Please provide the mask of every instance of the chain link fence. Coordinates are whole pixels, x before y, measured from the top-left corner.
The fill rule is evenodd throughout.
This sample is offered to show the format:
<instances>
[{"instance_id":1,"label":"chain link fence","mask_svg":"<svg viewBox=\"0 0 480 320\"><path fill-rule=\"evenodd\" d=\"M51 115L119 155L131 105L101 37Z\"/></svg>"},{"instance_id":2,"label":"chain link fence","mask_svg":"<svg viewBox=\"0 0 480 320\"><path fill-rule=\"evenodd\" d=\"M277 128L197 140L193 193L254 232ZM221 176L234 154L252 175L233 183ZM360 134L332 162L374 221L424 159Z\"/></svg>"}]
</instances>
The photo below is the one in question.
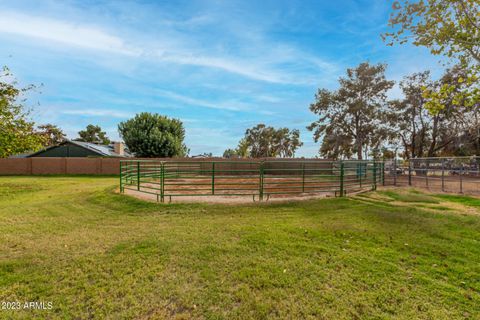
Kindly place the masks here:
<instances>
[{"instance_id":1,"label":"chain link fence","mask_svg":"<svg viewBox=\"0 0 480 320\"><path fill-rule=\"evenodd\" d=\"M426 158L418 158L406 160L391 160L385 161L384 165L385 185L400 186L408 186L420 188L425 188L434 191L480 195L480 157L475 156L471 157L448 157Z\"/></svg>"}]
</instances>

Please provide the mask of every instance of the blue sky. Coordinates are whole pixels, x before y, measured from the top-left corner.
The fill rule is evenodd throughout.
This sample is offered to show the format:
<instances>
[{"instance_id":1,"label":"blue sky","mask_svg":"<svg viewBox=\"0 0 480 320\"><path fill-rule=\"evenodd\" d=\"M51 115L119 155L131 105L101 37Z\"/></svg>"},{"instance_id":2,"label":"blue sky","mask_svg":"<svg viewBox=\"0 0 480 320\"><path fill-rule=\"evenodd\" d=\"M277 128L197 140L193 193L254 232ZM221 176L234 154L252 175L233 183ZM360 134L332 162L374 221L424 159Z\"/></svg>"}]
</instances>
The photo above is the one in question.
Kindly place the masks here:
<instances>
[{"instance_id":1,"label":"blue sky","mask_svg":"<svg viewBox=\"0 0 480 320\"><path fill-rule=\"evenodd\" d=\"M312 135L305 127L316 118L307 110L318 88L336 89L338 77L343 75L346 68L355 66L364 61L388 63L388 78L397 81L409 73L430 69L436 76L440 71L439 58L431 56L427 50L409 45L386 47L379 35L386 30L392 1L381 0L253 1L95 1L91 0L71 1L4 1L0 1L0 64L7 65L23 84L42 84L41 93L30 96L34 119L39 123L53 123L58 125L72 138L89 123L100 125L112 139L118 140L117 124L141 111L155 112L183 120L186 130L186 143L193 155L205 152L221 155L224 149L235 146L247 128L258 123L300 129L304 145L296 155L315 156L320 145L313 142ZM391 97L399 97L398 87L389 92Z\"/></svg>"}]
</instances>

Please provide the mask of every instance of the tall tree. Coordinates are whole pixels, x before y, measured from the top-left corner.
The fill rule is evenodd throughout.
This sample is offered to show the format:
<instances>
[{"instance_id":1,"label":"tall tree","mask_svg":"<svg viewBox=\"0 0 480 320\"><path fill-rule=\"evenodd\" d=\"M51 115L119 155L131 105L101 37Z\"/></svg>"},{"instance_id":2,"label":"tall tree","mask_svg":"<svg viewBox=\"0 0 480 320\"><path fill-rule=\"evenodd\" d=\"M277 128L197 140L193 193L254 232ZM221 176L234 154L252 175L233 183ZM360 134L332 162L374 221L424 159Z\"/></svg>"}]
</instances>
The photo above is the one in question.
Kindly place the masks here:
<instances>
[{"instance_id":1,"label":"tall tree","mask_svg":"<svg viewBox=\"0 0 480 320\"><path fill-rule=\"evenodd\" d=\"M390 126L395 133L403 149L402 156L407 159L425 156L424 154L430 129L430 116L424 108L425 100L423 96L423 88L432 87L432 82L430 79L430 73L428 71L413 74L404 78L400 83L400 88L403 92L404 98L400 100L395 100L390 102L390 109L387 117Z\"/></svg>"},{"instance_id":2,"label":"tall tree","mask_svg":"<svg viewBox=\"0 0 480 320\"><path fill-rule=\"evenodd\" d=\"M329 159L338 159L343 158L350 159L353 155L353 138L350 134L345 133L334 126L330 126L325 128L325 133L323 134L323 138L322 143L320 147L319 153L323 156ZM320 139L320 135L318 138L315 138L316 143Z\"/></svg>"},{"instance_id":3,"label":"tall tree","mask_svg":"<svg viewBox=\"0 0 480 320\"><path fill-rule=\"evenodd\" d=\"M188 148L184 145L185 131L182 122L177 119L171 119L165 116L144 112L137 115L133 118L119 124L118 128L120 135L124 140L128 148L132 152L138 157L182 157L188 155Z\"/></svg>"},{"instance_id":4,"label":"tall tree","mask_svg":"<svg viewBox=\"0 0 480 320\"><path fill-rule=\"evenodd\" d=\"M239 142L237 148L233 149L229 148L224 151L223 156L225 158L245 158L249 157L249 146L247 141L246 138L242 138Z\"/></svg>"},{"instance_id":5,"label":"tall tree","mask_svg":"<svg viewBox=\"0 0 480 320\"><path fill-rule=\"evenodd\" d=\"M38 134L44 137L45 137L45 146L49 146L57 144L62 142L66 140L66 136L64 132L57 126L52 124L45 124L43 125L39 125L38 128Z\"/></svg>"},{"instance_id":6,"label":"tall tree","mask_svg":"<svg viewBox=\"0 0 480 320\"><path fill-rule=\"evenodd\" d=\"M463 135L462 133L463 142L459 148L457 148L458 152L457 155L475 155L480 156L480 107L476 107L465 117L470 120L469 122L468 128ZM465 145L466 152L460 152Z\"/></svg>"},{"instance_id":7,"label":"tall tree","mask_svg":"<svg viewBox=\"0 0 480 320\"><path fill-rule=\"evenodd\" d=\"M35 124L29 117L29 112L23 103L25 102L23 95L34 88L33 84L24 88L20 88L7 67L4 67L0 72L0 158L4 158L15 154L32 151L42 148L45 138L35 133Z\"/></svg>"},{"instance_id":8,"label":"tall tree","mask_svg":"<svg viewBox=\"0 0 480 320\"><path fill-rule=\"evenodd\" d=\"M248 146L249 150L249 156L254 158L263 157L276 157L276 147L274 141L274 137L276 130L272 127L268 127L264 124L258 124L257 126L247 129L245 133L245 140Z\"/></svg>"},{"instance_id":9,"label":"tall tree","mask_svg":"<svg viewBox=\"0 0 480 320\"><path fill-rule=\"evenodd\" d=\"M430 113L424 108L428 101L424 94L424 90L435 90L446 85L456 88L458 84L458 78L464 76L465 72L460 65L446 71L444 75L437 81L430 80L429 72L416 73L410 76L405 77L400 86L404 95L404 99L391 101L387 119L391 129L396 135L403 149L402 156L406 158L429 157L442 155L475 154L471 149L475 147L475 144L466 143L465 139L474 135L474 128L476 127L479 110L475 108L458 107L454 102L455 96L455 91L443 97L441 104L445 107L435 113Z\"/></svg>"},{"instance_id":10,"label":"tall tree","mask_svg":"<svg viewBox=\"0 0 480 320\"><path fill-rule=\"evenodd\" d=\"M264 124L258 124L257 126L247 129L245 133L245 137L241 140L237 149L239 155L247 153L248 156L253 158L264 157L294 157L296 150L304 144L300 140L300 132L297 130L291 130L287 128L281 128L277 129L267 126Z\"/></svg>"},{"instance_id":11,"label":"tall tree","mask_svg":"<svg viewBox=\"0 0 480 320\"><path fill-rule=\"evenodd\" d=\"M300 140L300 134L299 130L295 129L290 131L290 129L286 128L281 128L275 131L274 142L277 145L276 152L279 157L287 158L296 156L295 153L298 148L304 144Z\"/></svg>"},{"instance_id":12,"label":"tall tree","mask_svg":"<svg viewBox=\"0 0 480 320\"><path fill-rule=\"evenodd\" d=\"M237 147L235 151L239 157L244 158L248 157L249 155L249 146L247 141L245 137L239 141L239 142Z\"/></svg>"},{"instance_id":13,"label":"tall tree","mask_svg":"<svg viewBox=\"0 0 480 320\"><path fill-rule=\"evenodd\" d=\"M477 114L473 114L472 123L474 124L458 134L448 137L453 139L453 141L444 147L441 151L440 156L471 156L480 154L480 118L477 111Z\"/></svg>"},{"instance_id":14,"label":"tall tree","mask_svg":"<svg viewBox=\"0 0 480 320\"><path fill-rule=\"evenodd\" d=\"M476 119L480 111L479 105L480 101L476 101L474 105L462 102L463 98L468 100L472 97L464 97L462 91L464 87L462 79L464 79L469 70L465 69L463 65L459 64L450 69L448 69L440 79L434 83L432 92L442 92L443 88L450 88L437 97L439 105L443 107L432 115L432 126L431 143L427 155L430 157L434 156L439 152L444 152L448 149L451 149L458 137L468 135L467 132L478 125ZM428 100L426 106L432 101Z\"/></svg>"},{"instance_id":15,"label":"tall tree","mask_svg":"<svg viewBox=\"0 0 480 320\"><path fill-rule=\"evenodd\" d=\"M406 42L413 37L413 44L419 46L425 46L435 55L441 54L450 57L456 57L465 62L471 59L475 60L480 65L480 0L425 0L413 1L403 0L401 1L395 1L393 5L393 11L390 17L389 25L393 30L382 35L384 39L390 41L388 44L391 45L396 42L401 44Z\"/></svg>"},{"instance_id":16,"label":"tall tree","mask_svg":"<svg viewBox=\"0 0 480 320\"><path fill-rule=\"evenodd\" d=\"M106 145L110 144L110 139L106 136L106 132L102 131L101 127L97 125L88 124L85 130L82 130L78 132L79 138L75 139L76 141L80 141L94 143L102 144Z\"/></svg>"},{"instance_id":17,"label":"tall tree","mask_svg":"<svg viewBox=\"0 0 480 320\"><path fill-rule=\"evenodd\" d=\"M339 79L340 87L337 91L330 91L326 89L320 89L315 97L315 102L310 105L310 110L320 117L307 128L314 132L314 141L323 140L320 152L323 156L340 157L349 157L354 153L358 159L363 159L368 148L376 148L381 144L381 140L386 138L386 131L382 129L383 109L386 103L386 92L393 87L394 82L386 80L385 75L386 64L373 65L366 62L353 69L347 69L347 77Z\"/></svg>"},{"instance_id":18,"label":"tall tree","mask_svg":"<svg viewBox=\"0 0 480 320\"><path fill-rule=\"evenodd\" d=\"M398 43L402 44L412 39L414 45L427 47L434 55L444 55L449 58L456 58L468 72L464 78L458 79L464 85L461 91L456 91L456 99L452 102L462 101L463 105L453 104L457 106L478 107L476 103L480 98L480 89L478 83L480 71L480 0L425 0L413 1L403 0L394 2L393 9L389 22L392 31L381 35L391 45ZM426 106L434 114L445 107L437 97L451 90L449 86L444 85L437 91L430 91L425 94L432 99Z\"/></svg>"}]
</instances>

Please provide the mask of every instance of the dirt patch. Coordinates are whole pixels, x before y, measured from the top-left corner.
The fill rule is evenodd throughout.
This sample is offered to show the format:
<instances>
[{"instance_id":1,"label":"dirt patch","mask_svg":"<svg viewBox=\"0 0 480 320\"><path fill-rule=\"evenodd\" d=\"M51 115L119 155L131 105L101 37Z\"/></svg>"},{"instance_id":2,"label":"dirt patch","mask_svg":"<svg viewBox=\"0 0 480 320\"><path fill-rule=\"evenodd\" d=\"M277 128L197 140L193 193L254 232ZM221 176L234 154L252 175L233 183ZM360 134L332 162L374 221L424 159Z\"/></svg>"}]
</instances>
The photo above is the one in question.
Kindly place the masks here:
<instances>
[{"instance_id":1,"label":"dirt patch","mask_svg":"<svg viewBox=\"0 0 480 320\"><path fill-rule=\"evenodd\" d=\"M211 177L197 175L190 178L180 178L170 177L164 181L163 188L159 179L142 180L140 187L136 187L136 180L130 185L124 185L125 193L144 200L162 202L161 196L162 192L164 196L163 202L192 202L236 204L256 202L260 201L260 190L263 190L263 202L294 201L338 196L341 188L337 177L314 177L310 176L300 177L278 177L266 176L261 180L256 176L247 177L217 176L214 181ZM352 194L363 191L371 190L371 184L361 181L346 179L344 186L345 192Z\"/></svg>"},{"instance_id":2,"label":"dirt patch","mask_svg":"<svg viewBox=\"0 0 480 320\"><path fill-rule=\"evenodd\" d=\"M480 176L465 176L453 175L445 176L442 180L442 177L437 175L435 176L417 176L413 175L411 178L411 187L420 188L425 190L429 190L437 192L456 193L460 193L472 195L480 195ZM405 187L409 186L409 182L408 175L402 175L396 177L396 185ZM390 176L385 176L386 184L393 185L395 180Z\"/></svg>"},{"instance_id":3,"label":"dirt patch","mask_svg":"<svg viewBox=\"0 0 480 320\"><path fill-rule=\"evenodd\" d=\"M210 203L233 204L237 204L259 202L259 198L257 194L254 198L252 195L239 196L217 195L200 196L190 195L185 195L183 196L165 196L165 203ZM286 201L284 202L292 201L327 198L335 195L330 192L326 193L316 194L302 194L286 196L274 195L276 196L264 196L263 202L277 202ZM144 200L149 201L156 202L161 200L159 195L129 189L125 189L125 194Z\"/></svg>"},{"instance_id":4,"label":"dirt patch","mask_svg":"<svg viewBox=\"0 0 480 320\"><path fill-rule=\"evenodd\" d=\"M367 199L372 201L387 202L393 205L397 206L410 207L413 203L418 207L431 212L446 214L476 215L480 215L480 210L476 208L453 202L443 200L440 198L434 196L439 193L432 190L426 190L418 188L392 187L389 187L383 187L378 189L380 193L371 193L363 195L357 199ZM391 191L397 196L390 197L389 196L381 193ZM423 201L417 196L425 197L425 201Z\"/></svg>"}]
</instances>

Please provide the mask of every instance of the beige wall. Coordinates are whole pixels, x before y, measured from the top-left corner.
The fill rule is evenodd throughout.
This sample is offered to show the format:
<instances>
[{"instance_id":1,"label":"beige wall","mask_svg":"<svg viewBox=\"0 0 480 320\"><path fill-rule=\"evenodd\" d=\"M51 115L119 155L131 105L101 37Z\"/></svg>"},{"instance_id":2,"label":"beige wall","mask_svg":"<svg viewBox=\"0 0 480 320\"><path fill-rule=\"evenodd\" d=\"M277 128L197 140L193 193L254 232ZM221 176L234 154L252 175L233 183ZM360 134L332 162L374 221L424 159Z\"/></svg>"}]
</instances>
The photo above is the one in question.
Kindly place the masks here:
<instances>
[{"instance_id":1,"label":"beige wall","mask_svg":"<svg viewBox=\"0 0 480 320\"><path fill-rule=\"evenodd\" d=\"M60 174L79 174L102 175L115 175L119 174L120 166L120 160L135 160L131 158L74 158L36 157L34 158L26 158L0 159L0 175L25 175ZM220 161L239 162L259 161L268 159L237 159L205 158L200 159L192 158L180 158L178 159L164 158L162 159L150 159L148 160L169 161L202 162ZM276 165L281 167L280 162L287 160L301 161L306 159L275 159ZM257 166L251 164L252 169ZM242 168L246 168L243 164Z\"/></svg>"},{"instance_id":2,"label":"beige wall","mask_svg":"<svg viewBox=\"0 0 480 320\"><path fill-rule=\"evenodd\" d=\"M29 175L58 174L90 174L94 175L109 174L119 174L119 164L120 158L73 158L37 157L35 158L4 159L0 159L0 175Z\"/></svg>"},{"instance_id":3,"label":"beige wall","mask_svg":"<svg viewBox=\"0 0 480 320\"><path fill-rule=\"evenodd\" d=\"M19 175L32 174L32 170L31 166L32 162L30 160L32 159L26 159L28 158L22 159L10 159L6 158L8 159L0 159L0 174L9 174L13 175L17 174Z\"/></svg>"}]
</instances>

